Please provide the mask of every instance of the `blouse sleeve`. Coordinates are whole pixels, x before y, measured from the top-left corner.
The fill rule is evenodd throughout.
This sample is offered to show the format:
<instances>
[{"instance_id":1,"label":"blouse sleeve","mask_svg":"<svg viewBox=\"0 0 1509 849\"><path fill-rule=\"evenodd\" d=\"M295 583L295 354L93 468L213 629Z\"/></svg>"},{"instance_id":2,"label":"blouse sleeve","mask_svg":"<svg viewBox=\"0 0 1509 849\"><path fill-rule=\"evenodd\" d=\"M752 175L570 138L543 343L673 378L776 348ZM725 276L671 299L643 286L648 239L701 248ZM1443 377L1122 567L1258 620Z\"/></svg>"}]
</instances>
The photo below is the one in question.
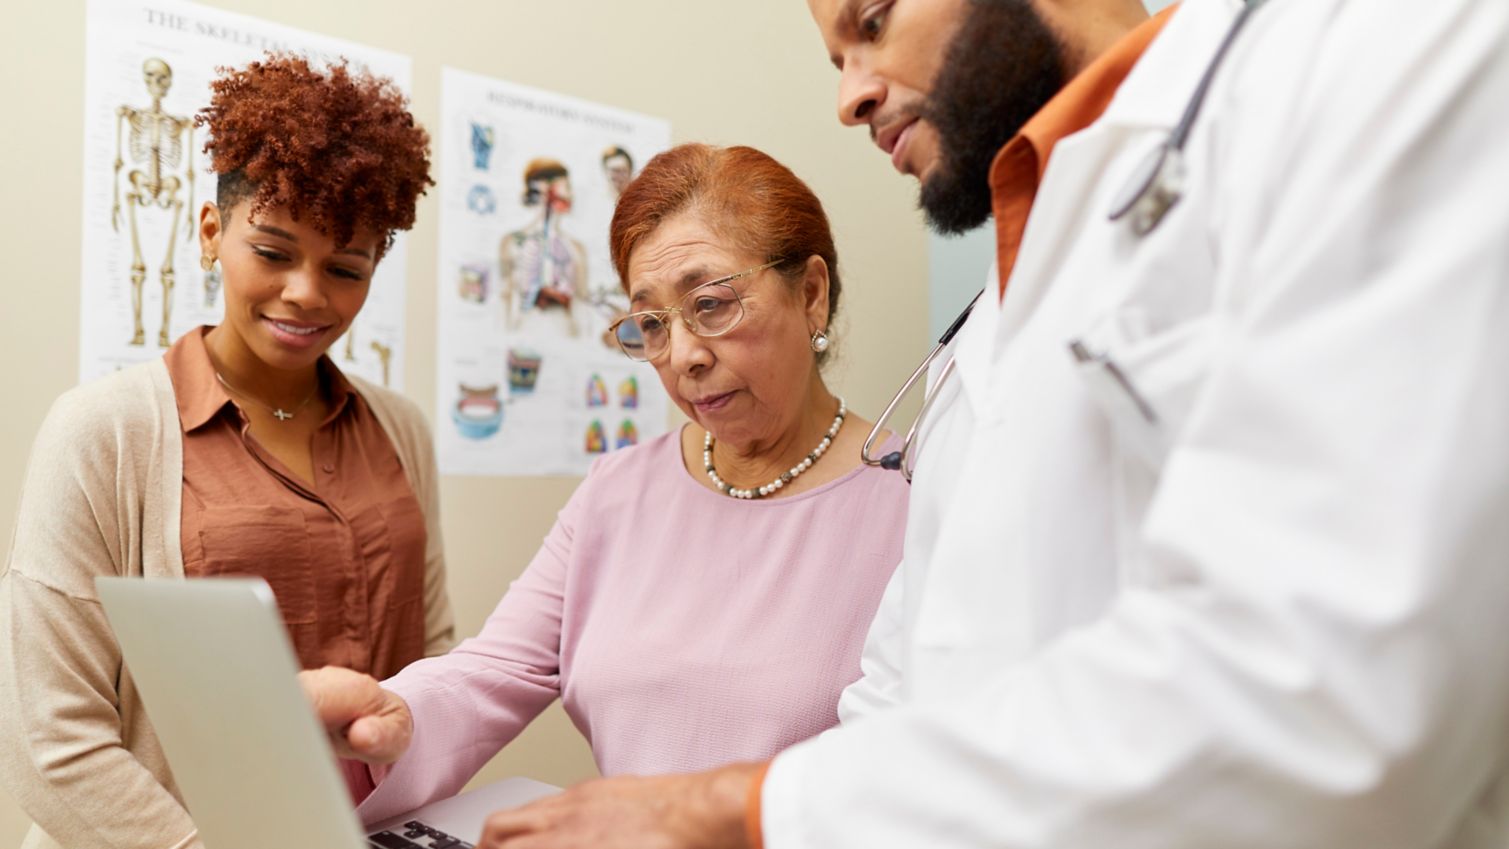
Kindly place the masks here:
<instances>
[{"instance_id":1,"label":"blouse sleeve","mask_svg":"<svg viewBox=\"0 0 1509 849\"><path fill-rule=\"evenodd\" d=\"M131 490L130 458L121 458L115 433L99 433L99 415L68 405L66 396L51 412L32 451L10 555L0 579L0 779L38 826L63 845L101 847L199 847L196 828L182 805L145 765L124 747L118 687L124 676L120 651L92 587L96 576L132 573L131 555L144 528L129 517L141 509L140 494Z\"/></svg>"},{"instance_id":2,"label":"blouse sleeve","mask_svg":"<svg viewBox=\"0 0 1509 849\"><path fill-rule=\"evenodd\" d=\"M439 481L433 439L422 417L415 415L420 436L414 451L418 456L415 465L422 471L414 476L415 491L422 504L425 516L426 534L424 588L425 631L424 653L428 657L442 655L455 645L454 617L447 586L447 577L440 517Z\"/></svg>"},{"instance_id":3,"label":"blouse sleeve","mask_svg":"<svg viewBox=\"0 0 1509 849\"><path fill-rule=\"evenodd\" d=\"M513 582L477 636L467 640L446 655L416 662L383 684L408 702L415 723L410 750L385 773L374 769L379 785L357 810L364 821L373 823L456 793L490 759L559 695L560 638L568 569L577 525L592 484L590 476L563 508L547 538L523 574Z\"/></svg>"}]
</instances>

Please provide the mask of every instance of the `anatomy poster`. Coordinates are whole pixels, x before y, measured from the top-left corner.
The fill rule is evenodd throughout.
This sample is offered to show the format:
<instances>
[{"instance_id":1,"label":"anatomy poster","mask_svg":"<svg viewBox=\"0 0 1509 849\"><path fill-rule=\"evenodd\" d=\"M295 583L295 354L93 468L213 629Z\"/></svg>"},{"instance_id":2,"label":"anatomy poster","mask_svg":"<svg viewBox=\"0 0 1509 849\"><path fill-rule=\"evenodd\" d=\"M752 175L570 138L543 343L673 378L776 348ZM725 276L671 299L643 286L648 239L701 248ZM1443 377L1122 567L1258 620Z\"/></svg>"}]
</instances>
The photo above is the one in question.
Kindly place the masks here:
<instances>
[{"instance_id":1,"label":"anatomy poster","mask_svg":"<svg viewBox=\"0 0 1509 849\"><path fill-rule=\"evenodd\" d=\"M651 366L626 359L607 329L628 307L608 252L609 225L617 195L647 159L670 145L667 122L451 69L444 69L441 106L439 286L436 433L442 473L490 475L581 475L596 457L665 432L670 405Z\"/></svg>"},{"instance_id":2,"label":"anatomy poster","mask_svg":"<svg viewBox=\"0 0 1509 849\"><path fill-rule=\"evenodd\" d=\"M209 84L219 66L240 67L271 50L293 52L318 60L349 59L353 65L393 79L401 91L409 92L412 63L405 57L232 13L172 0L87 0L80 380L88 380L160 355L173 340L200 324L218 324L224 312L219 266L202 270L196 224L201 205L214 198L215 179L203 150L205 129L193 127L193 115L209 101ZM400 389L402 385L406 249L401 236L377 268L368 301L349 332L330 349L330 355L343 370Z\"/></svg>"}]
</instances>

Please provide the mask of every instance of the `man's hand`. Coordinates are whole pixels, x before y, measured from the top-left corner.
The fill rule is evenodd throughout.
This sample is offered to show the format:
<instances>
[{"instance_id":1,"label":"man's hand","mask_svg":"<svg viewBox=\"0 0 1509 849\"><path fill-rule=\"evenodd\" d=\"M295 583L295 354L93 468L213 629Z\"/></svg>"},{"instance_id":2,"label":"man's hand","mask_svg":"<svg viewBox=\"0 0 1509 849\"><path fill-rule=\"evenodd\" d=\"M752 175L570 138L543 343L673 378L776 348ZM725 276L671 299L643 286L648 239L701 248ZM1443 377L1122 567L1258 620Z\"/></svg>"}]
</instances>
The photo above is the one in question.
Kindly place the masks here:
<instances>
[{"instance_id":1,"label":"man's hand","mask_svg":"<svg viewBox=\"0 0 1509 849\"><path fill-rule=\"evenodd\" d=\"M382 688L373 677L344 668L329 666L299 673L300 683L326 730L338 756L379 764L395 762L408 748L412 735L412 716L406 703L397 695Z\"/></svg>"},{"instance_id":2,"label":"man's hand","mask_svg":"<svg viewBox=\"0 0 1509 849\"><path fill-rule=\"evenodd\" d=\"M750 849L744 825L746 800L762 764L739 764L704 773L647 778L616 778L591 781L523 807L493 814L486 822L478 849L729 849Z\"/></svg>"}]
</instances>

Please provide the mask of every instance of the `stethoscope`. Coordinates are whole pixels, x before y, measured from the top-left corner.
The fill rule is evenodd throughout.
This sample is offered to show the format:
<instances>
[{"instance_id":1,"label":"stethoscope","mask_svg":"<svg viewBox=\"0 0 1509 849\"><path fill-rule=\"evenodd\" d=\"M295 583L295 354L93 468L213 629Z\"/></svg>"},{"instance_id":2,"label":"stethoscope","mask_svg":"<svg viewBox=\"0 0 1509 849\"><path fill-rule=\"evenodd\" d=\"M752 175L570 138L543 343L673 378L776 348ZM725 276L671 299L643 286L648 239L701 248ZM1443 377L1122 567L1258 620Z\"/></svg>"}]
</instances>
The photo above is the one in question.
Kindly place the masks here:
<instances>
[{"instance_id":1,"label":"stethoscope","mask_svg":"<svg viewBox=\"0 0 1509 849\"><path fill-rule=\"evenodd\" d=\"M866 465L877 466L890 470L898 470L908 482L912 481L914 450L920 427L946 379L954 371L955 359L950 357L937 378L927 390L920 409L907 433L901 450L890 452L878 459L872 456L872 450L897 408L910 393L915 384L924 377L934 362L948 346L963 326L975 304L985 293L983 288L970 301L940 337L936 345L897 392L876 421L861 449L861 459Z\"/></svg>"},{"instance_id":2,"label":"stethoscope","mask_svg":"<svg viewBox=\"0 0 1509 849\"><path fill-rule=\"evenodd\" d=\"M1184 148L1215 76L1231 46L1256 10L1269 0L1245 0L1244 7L1233 21L1202 76L1178 123L1168 136L1134 171L1126 186L1116 196L1108 219L1114 223L1126 218L1134 234L1140 238L1153 232L1184 195ZM899 471L908 482L912 480L918 439L922 424L938 397L940 389L954 369L955 361L951 356L925 393L922 404L907 432L901 449L876 458L872 453L895 411L946 349L963 326L973 308L983 294L983 289L965 307L940 337L936 345L898 391L876 421L860 451L864 464Z\"/></svg>"}]
</instances>

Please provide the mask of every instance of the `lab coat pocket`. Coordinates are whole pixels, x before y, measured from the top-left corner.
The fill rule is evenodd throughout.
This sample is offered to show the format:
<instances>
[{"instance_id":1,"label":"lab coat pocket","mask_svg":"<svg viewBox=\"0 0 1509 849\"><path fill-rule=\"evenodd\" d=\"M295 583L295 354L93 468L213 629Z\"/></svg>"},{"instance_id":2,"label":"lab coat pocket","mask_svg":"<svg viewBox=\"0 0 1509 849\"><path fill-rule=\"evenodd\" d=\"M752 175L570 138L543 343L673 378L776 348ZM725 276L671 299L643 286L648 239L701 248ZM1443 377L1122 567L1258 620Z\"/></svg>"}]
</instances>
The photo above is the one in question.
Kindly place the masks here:
<instances>
[{"instance_id":1,"label":"lab coat pocket","mask_svg":"<svg viewBox=\"0 0 1509 849\"><path fill-rule=\"evenodd\" d=\"M1068 351L1095 405L1108 417L1116 443L1123 453L1138 458L1155 470L1161 467L1176 436L1180 432L1209 367L1217 319L1209 313L1151 334L1144 331L1151 325L1144 310L1124 306L1095 322L1085 333L1068 342Z\"/></svg>"}]
</instances>

